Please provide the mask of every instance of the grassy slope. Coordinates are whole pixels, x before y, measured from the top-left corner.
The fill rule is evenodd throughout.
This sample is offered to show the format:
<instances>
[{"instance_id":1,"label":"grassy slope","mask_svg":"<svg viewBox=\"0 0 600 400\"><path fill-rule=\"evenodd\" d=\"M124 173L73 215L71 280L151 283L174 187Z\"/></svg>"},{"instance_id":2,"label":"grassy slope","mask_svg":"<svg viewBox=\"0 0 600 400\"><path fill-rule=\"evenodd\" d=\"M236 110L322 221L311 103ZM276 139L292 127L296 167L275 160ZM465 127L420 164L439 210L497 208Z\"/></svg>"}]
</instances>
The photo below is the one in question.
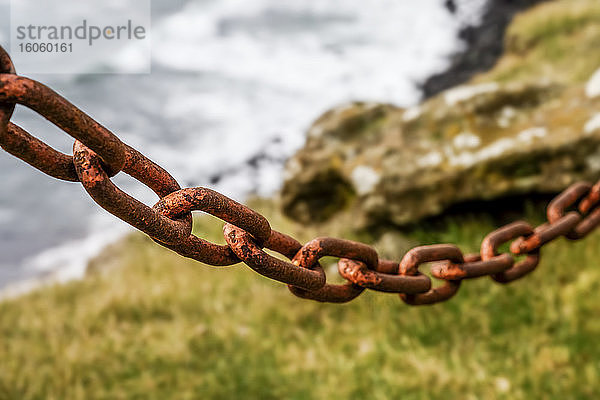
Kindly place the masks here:
<instances>
[{"instance_id":1,"label":"grassy slope","mask_svg":"<svg viewBox=\"0 0 600 400\"><path fill-rule=\"evenodd\" d=\"M282 285L260 277L246 267L211 268L180 258L136 234L95 262L101 267L83 281L41 290L27 296L0 304L0 399L178 398L245 398L428 399L465 398L590 398L599 391L600 367L600 270L598 266L600 233L574 244L560 239L544 252L542 265L532 276L505 287L484 279L467 282L452 301L430 307L410 308L392 294L366 293L348 305L326 305L294 298ZM465 220L447 220L443 231L415 232L412 237L422 243L452 241L472 252L485 231L495 228L489 218L475 217ZM195 226L214 240L219 236L219 223L204 217ZM298 233L298 228L275 216L274 227ZM300 239L309 239L315 232L301 230Z\"/></svg>"},{"instance_id":2,"label":"grassy slope","mask_svg":"<svg viewBox=\"0 0 600 400\"><path fill-rule=\"evenodd\" d=\"M546 79L565 84L582 83L586 82L600 64L600 2L596 0L560 0L540 4L532 9L517 16L508 28L505 41L505 53L493 69L475 78L475 82L497 81L504 82L510 81Z\"/></svg>"},{"instance_id":3,"label":"grassy slope","mask_svg":"<svg viewBox=\"0 0 600 400\"><path fill-rule=\"evenodd\" d=\"M325 305L294 298L282 285L266 280L243 266L215 270L181 258L137 235L109 250L94 264L99 268L83 281L41 290L24 297L0 303L0 399L184 398L374 398L432 399L443 398L594 398L600 390L600 348L597 344L600 333L600 233L574 244L561 239L546 249L540 268L530 276L507 287L482 279L466 283L453 301L431 307L410 308L393 295L366 293L349 305ZM566 0L542 5L516 20L509 31L509 51L496 68L476 80L514 80L537 76L559 77L561 82L583 82L599 64L600 12L597 0ZM418 243L453 242L472 252L485 232L497 227L486 216L447 221L442 230L413 232L411 240ZM318 231L292 225L264 204L260 208L272 219L274 227L306 240L321 234L352 236L328 226ZM212 239L220 237L219 224L205 217L195 227ZM540 216L530 212L528 218L539 221ZM580 4L572 12L570 4Z\"/></svg>"}]
</instances>

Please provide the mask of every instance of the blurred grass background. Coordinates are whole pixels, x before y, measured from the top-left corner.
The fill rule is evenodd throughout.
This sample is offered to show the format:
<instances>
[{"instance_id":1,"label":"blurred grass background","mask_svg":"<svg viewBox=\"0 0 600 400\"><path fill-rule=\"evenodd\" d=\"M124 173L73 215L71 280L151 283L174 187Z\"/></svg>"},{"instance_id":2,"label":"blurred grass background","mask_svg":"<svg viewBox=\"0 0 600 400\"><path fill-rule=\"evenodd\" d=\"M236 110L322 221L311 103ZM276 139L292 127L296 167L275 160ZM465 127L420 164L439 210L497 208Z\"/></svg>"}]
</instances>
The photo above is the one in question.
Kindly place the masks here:
<instances>
[{"instance_id":1,"label":"blurred grass background","mask_svg":"<svg viewBox=\"0 0 600 400\"><path fill-rule=\"evenodd\" d=\"M395 295L367 292L347 305L322 304L295 298L283 285L263 278L244 266L213 268L177 256L136 233L108 250L91 264L89 276L82 281L46 288L20 298L0 303L0 399L225 399L240 398L263 399L387 399L392 398L415 399L479 398L494 399L592 399L597 395L600 372L600 269L597 263L600 234L596 233L577 243L559 239L543 250L542 263L534 273L506 287L485 278L465 282L455 298L436 306L408 307ZM446 241L457 243L465 251L477 251L481 237L498 226L489 216L448 217L435 229L410 232L410 244ZM273 227L307 240L317 235L316 230L292 224L263 202L259 209L272 221ZM211 217L201 217L195 224L196 234L223 243L219 224ZM540 222L543 215L530 206L526 216L532 222ZM330 281L337 280L330 267Z\"/></svg>"}]
</instances>

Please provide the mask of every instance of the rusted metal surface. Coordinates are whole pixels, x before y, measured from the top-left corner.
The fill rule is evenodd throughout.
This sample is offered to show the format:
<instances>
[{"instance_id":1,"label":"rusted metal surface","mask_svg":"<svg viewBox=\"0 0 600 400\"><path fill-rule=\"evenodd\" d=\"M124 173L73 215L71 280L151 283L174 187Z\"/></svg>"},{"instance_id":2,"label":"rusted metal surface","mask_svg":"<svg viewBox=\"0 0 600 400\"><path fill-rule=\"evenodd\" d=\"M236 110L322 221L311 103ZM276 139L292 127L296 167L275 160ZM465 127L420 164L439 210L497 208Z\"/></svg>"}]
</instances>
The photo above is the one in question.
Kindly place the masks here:
<instances>
[{"instance_id":1,"label":"rusted metal surface","mask_svg":"<svg viewBox=\"0 0 600 400\"><path fill-rule=\"evenodd\" d=\"M78 180L71 157L55 150L43 142L31 135L23 129L9 121L15 107L15 103L7 103L0 100L0 146L6 151L47 174L58 179L69 181L76 181ZM14 66L8 54L0 46L0 74L6 74L15 75L16 73Z\"/></svg>"},{"instance_id":2,"label":"rusted metal surface","mask_svg":"<svg viewBox=\"0 0 600 400\"><path fill-rule=\"evenodd\" d=\"M440 244L436 245L422 246L414 248L407 252L401 261L399 267L399 275L417 275L420 273L418 268L421 264L436 261L442 261L447 260L454 263L464 263L464 258L462 253L459 248L453 245L445 244ZM413 294L401 293L400 296L403 301L411 305L430 305L447 300L456 294L460 286L460 280L447 280L442 286L431 289L425 293Z\"/></svg>"},{"instance_id":3,"label":"rusted metal surface","mask_svg":"<svg viewBox=\"0 0 600 400\"><path fill-rule=\"evenodd\" d=\"M582 221L570 232L567 238L573 240L578 240L583 238L598 227L600 224L600 207L594 209L588 214L584 217Z\"/></svg>"},{"instance_id":4,"label":"rusted metal surface","mask_svg":"<svg viewBox=\"0 0 600 400\"><path fill-rule=\"evenodd\" d=\"M503 254L485 261L483 261L480 254L469 254L464 256L464 263L455 263L448 261L442 263L438 263L431 268L431 274L438 279L453 280L471 279L483 276L496 274L504 271L512 266L514 261L511 256L507 254Z\"/></svg>"},{"instance_id":5,"label":"rusted metal surface","mask_svg":"<svg viewBox=\"0 0 600 400\"><path fill-rule=\"evenodd\" d=\"M481 257L483 261L493 260L503 256L497 253L498 248L503 244L511 240L524 236L531 236L534 232L533 226L523 221L518 221L507 225L492 232L485 237L481 246ZM531 253L528 253L525 259L515 263L511 255L513 265L501 272L491 275L494 280L501 283L507 283L517 279L531 272L537 267L539 260L539 249Z\"/></svg>"},{"instance_id":6,"label":"rusted metal surface","mask_svg":"<svg viewBox=\"0 0 600 400\"><path fill-rule=\"evenodd\" d=\"M293 264L303 268L313 268L319 264L319 259L326 256L345 258L365 263L371 269L376 269L378 262L378 256L375 250L371 247L362 243L342 239L332 238L316 238L309 242L300 249L292 260ZM303 289L292 286L288 286L291 292L297 296L303 298L312 299L317 301L341 303L349 301L360 295L365 288L353 283L348 283L339 285L329 284L326 283L323 287L316 291L307 291Z\"/></svg>"},{"instance_id":7,"label":"rusted metal surface","mask_svg":"<svg viewBox=\"0 0 600 400\"><path fill-rule=\"evenodd\" d=\"M256 239L249 233L229 223L224 226L224 235L228 245L233 251L245 264L258 273L262 275L280 282L296 286L311 291L318 290L324 286L326 280L324 271L320 265L311 265L309 269L281 260L270 255L263 251L256 243ZM281 249L281 254L290 254L288 245L297 243L297 250L303 246L290 237L285 237L281 233L273 231L271 235L277 237L272 241L267 243L267 248L277 251ZM280 245L287 242L285 246Z\"/></svg>"},{"instance_id":8,"label":"rusted metal surface","mask_svg":"<svg viewBox=\"0 0 600 400\"><path fill-rule=\"evenodd\" d=\"M8 131L11 124L10 120L13 114L15 107L15 103L7 103L0 101L0 147L1 147L14 156L19 157L26 151L20 151L17 145L9 143L9 140L13 140ZM0 76L7 76L16 74L14 66L7 52L0 45Z\"/></svg>"},{"instance_id":9,"label":"rusted metal surface","mask_svg":"<svg viewBox=\"0 0 600 400\"><path fill-rule=\"evenodd\" d=\"M300 298L327 303L346 303L358 297L366 288L350 283L335 285L327 284L322 288L315 291L310 291L294 286L288 286L291 293Z\"/></svg>"},{"instance_id":10,"label":"rusted metal surface","mask_svg":"<svg viewBox=\"0 0 600 400\"><path fill-rule=\"evenodd\" d=\"M366 263L342 258L338 264L338 269L341 276L347 280L362 287L378 291L392 293L401 293L414 294L428 292L431 288L431 281L427 276L420 274L414 276L406 275L398 275L399 263L388 260L380 260L378 265L375 270L369 269ZM390 266L395 267L390 270Z\"/></svg>"},{"instance_id":11,"label":"rusted metal surface","mask_svg":"<svg viewBox=\"0 0 600 400\"><path fill-rule=\"evenodd\" d=\"M523 254L530 253L544 245L560 237L568 235L580 222L582 219L580 215L576 212L571 212L563 216L553 223L546 223L535 228L534 233L527 237L520 237L511 243L510 249L512 253L520 255Z\"/></svg>"},{"instance_id":12,"label":"rusted metal surface","mask_svg":"<svg viewBox=\"0 0 600 400\"><path fill-rule=\"evenodd\" d=\"M591 187L587 195L583 198L579 204L579 211L583 214L589 214L592 210L594 208L600 203L600 181Z\"/></svg>"},{"instance_id":13,"label":"rusted metal surface","mask_svg":"<svg viewBox=\"0 0 600 400\"><path fill-rule=\"evenodd\" d=\"M51 89L40 83L30 79L10 74L0 74L0 103L7 104L22 104L35 111L74 138L84 144L100 156L109 175L113 175L122 170L126 160L125 147L121 141L111 132ZM24 138L11 137L7 125L3 122L0 128L0 143L5 150L18 157L23 156L24 161L36 163L33 154L37 143L28 133ZM54 157L62 153L55 152ZM49 152L48 157L53 156ZM38 166L39 170L44 167Z\"/></svg>"},{"instance_id":14,"label":"rusted metal surface","mask_svg":"<svg viewBox=\"0 0 600 400\"><path fill-rule=\"evenodd\" d=\"M298 241L290 236L274 230L272 230L269 239L264 243L264 247L271 250L276 252L284 256L290 260L292 260L298 251L302 248L302 244Z\"/></svg>"},{"instance_id":15,"label":"rusted metal surface","mask_svg":"<svg viewBox=\"0 0 600 400\"><path fill-rule=\"evenodd\" d=\"M464 255L458 247L448 244L440 244L416 247L405 254L401 261L380 260L375 249L365 244L336 238L317 238L304 245L292 237L271 229L266 218L247 207L215 191L204 188L183 189L169 173L136 150L121 142L116 136L51 89L38 82L18 76L8 54L0 46L0 146L8 152L54 178L81 183L89 195L104 209L148 235L157 243L187 257L215 266L226 266L243 262L259 274L286 284L291 292L298 297L324 302L341 303L354 299L366 289L398 294L405 303L412 305L432 304L450 299L456 294L463 280L491 275L496 282L507 283L525 276L538 266L542 247L558 238L581 239L600 225L600 181L593 185L584 181L572 185L556 197L548 206L546 222L535 228L523 221L511 223L488 234L481 243L480 253ZM16 104L22 104L34 110L74 138L73 156L60 153L10 121ZM204 211L226 222L223 228L226 245L211 243L192 234L192 211ZM159 197L158 202L151 208L128 195L114 185L109 178L121 170L152 189ZM338 272L348 282L344 284L328 284L320 259L325 256L338 257ZM432 263L430 275L444 281L441 286L432 287L431 278L418 269L424 263ZM509 252L500 252L501 246L509 247ZM282 258L275 257L264 250L280 254ZM515 256L525 257L516 262Z\"/></svg>"},{"instance_id":16,"label":"rusted metal surface","mask_svg":"<svg viewBox=\"0 0 600 400\"><path fill-rule=\"evenodd\" d=\"M172 219L166 217L125 193L114 185L103 168L99 157L94 152L78 141L76 141L73 148L74 153L73 160L80 181L88 193L102 208L143 232L163 243L174 244L183 242L191 233L192 226L190 213L180 217ZM159 196L167 191L164 186L165 182L160 181L158 186L149 185ZM144 157L142 162L150 164L152 162ZM138 167L130 167L130 171L137 171ZM179 189L178 185L171 188L173 190ZM154 183L149 178L146 183ZM174 179L170 182L174 184Z\"/></svg>"},{"instance_id":17,"label":"rusted metal surface","mask_svg":"<svg viewBox=\"0 0 600 400\"><path fill-rule=\"evenodd\" d=\"M6 52L2 46L0 46L0 73L5 74L16 74L15 68L10 57L7 52Z\"/></svg>"},{"instance_id":18,"label":"rusted metal surface","mask_svg":"<svg viewBox=\"0 0 600 400\"><path fill-rule=\"evenodd\" d=\"M152 209L170 218L176 218L186 214L192 211L202 211L243 229L252 235L258 242L263 243L267 241L271 234L271 230L269 222L263 216L247 207L217 192L210 189L199 187L201 188L194 188L182 189L162 197Z\"/></svg>"},{"instance_id":19,"label":"rusted metal surface","mask_svg":"<svg viewBox=\"0 0 600 400\"><path fill-rule=\"evenodd\" d=\"M249 232L260 243L264 243L270 237L271 229L267 220L261 215L241 204L217 192L204 188L190 188L177 191L160 199L152 209L168 218L177 218L192 211L202 211L212 215L242 228ZM198 261L216 265L224 266L237 263L241 260L235 255L230 246L213 244L195 236L191 235L175 244L169 244L169 248L184 256Z\"/></svg>"},{"instance_id":20,"label":"rusted metal surface","mask_svg":"<svg viewBox=\"0 0 600 400\"><path fill-rule=\"evenodd\" d=\"M547 215L548 221L552 223L563 217L567 209L572 206L575 202L583 197L590 192L592 185L587 182L579 182L570 186L550 202L547 209Z\"/></svg>"},{"instance_id":21,"label":"rusted metal surface","mask_svg":"<svg viewBox=\"0 0 600 400\"><path fill-rule=\"evenodd\" d=\"M27 131L16 125L11 122L8 126L8 134L0 145L5 150L13 155L17 155L20 159L44 173L57 179L74 182L78 181L78 179L72 157L62 153L54 149L40 140L32 136ZM22 153L23 146L28 149Z\"/></svg>"},{"instance_id":22,"label":"rusted metal surface","mask_svg":"<svg viewBox=\"0 0 600 400\"><path fill-rule=\"evenodd\" d=\"M8 103L0 100L0 145L4 150L49 175L58 179L69 181L77 181L78 179L72 161L72 157L59 152L49 146L31 135L23 129L9 121L15 108L15 103ZM0 46L0 74L17 75L14 66L8 54Z\"/></svg>"},{"instance_id":23,"label":"rusted metal surface","mask_svg":"<svg viewBox=\"0 0 600 400\"><path fill-rule=\"evenodd\" d=\"M589 182L580 182L572 185L550 202L547 212L547 217L550 224L554 225L566 217L567 210L575 204L579 199L578 209L580 213L572 212L568 213L580 216L580 220L565 236L572 240L577 240L583 238L600 224L600 207L597 206L600 201L600 187L598 183L592 186Z\"/></svg>"}]
</instances>

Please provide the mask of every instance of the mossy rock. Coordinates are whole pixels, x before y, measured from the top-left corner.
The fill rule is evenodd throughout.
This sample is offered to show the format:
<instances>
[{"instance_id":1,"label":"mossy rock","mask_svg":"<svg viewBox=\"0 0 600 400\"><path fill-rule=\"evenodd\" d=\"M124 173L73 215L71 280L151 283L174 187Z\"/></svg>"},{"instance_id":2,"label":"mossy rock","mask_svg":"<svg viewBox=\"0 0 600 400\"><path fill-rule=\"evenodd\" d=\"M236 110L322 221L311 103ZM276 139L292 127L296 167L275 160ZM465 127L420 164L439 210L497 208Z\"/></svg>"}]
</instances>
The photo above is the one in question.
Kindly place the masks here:
<instances>
[{"instance_id":1,"label":"mossy rock","mask_svg":"<svg viewBox=\"0 0 600 400\"><path fill-rule=\"evenodd\" d=\"M358 229L381 224L404 225L441 213L453 204L476 200L489 200L511 195L557 192L580 179L595 180L600 175L600 98L582 85L563 85L540 80L529 83L490 83L464 86L445 92L414 109L404 110L383 106L352 104L330 112L319 119L311 129L306 146L287 162L286 179L281 193L284 210L290 217L303 222L321 222L345 210L351 217L348 222ZM363 129L344 136L343 131L349 126L357 127L357 120Z\"/></svg>"}]
</instances>

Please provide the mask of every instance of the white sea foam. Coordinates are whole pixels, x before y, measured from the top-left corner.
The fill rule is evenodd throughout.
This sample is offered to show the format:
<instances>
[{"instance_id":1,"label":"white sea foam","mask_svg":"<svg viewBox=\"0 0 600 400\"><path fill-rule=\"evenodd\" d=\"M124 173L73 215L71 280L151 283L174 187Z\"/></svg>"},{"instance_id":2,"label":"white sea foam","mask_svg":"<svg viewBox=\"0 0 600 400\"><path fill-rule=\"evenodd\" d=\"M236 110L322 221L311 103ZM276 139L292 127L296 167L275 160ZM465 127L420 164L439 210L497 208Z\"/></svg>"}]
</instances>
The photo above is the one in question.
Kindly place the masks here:
<instances>
[{"instance_id":1,"label":"white sea foam","mask_svg":"<svg viewBox=\"0 0 600 400\"><path fill-rule=\"evenodd\" d=\"M180 71L216 74L224 83L211 90L198 92L182 86L167 94L164 112L169 120L189 121L191 130L200 115L209 121L211 133L194 136L183 147L172 149L156 148L157 159L163 160L168 157L178 176L186 176L192 171L216 172L220 169L230 169L263 150L264 144L278 137L281 143L273 157L286 158L302 145L308 125L324 110L349 100L388 102L404 106L414 105L421 95L415 84L448 65L448 55L461 49L463 44L456 39L458 29L467 21L475 24L485 1L468 1L469 11L459 6L461 13L458 17L450 15L437 0L428 0L416 3L384 0L363 3L335 0L316 1L294 0L288 1L262 0L241 4L233 0L209 3L190 3L180 12L155 25L153 29L153 57L157 65ZM259 190L264 193L276 191L282 180L280 167L268 174L272 182L261 181ZM217 188L233 188L227 194L244 197L246 186L238 177L229 176L238 184L221 183Z\"/></svg>"},{"instance_id":2,"label":"white sea foam","mask_svg":"<svg viewBox=\"0 0 600 400\"><path fill-rule=\"evenodd\" d=\"M415 3L380 0L365 4L338 0L313 1L295 0L288 1L264 0L243 3L233 0L216 2L189 3L184 9L153 25L153 56L155 65L186 74L192 73L214 78L211 84L200 89L183 85L171 85L165 91L161 118L175 122L191 134L182 141L152 143L141 138L139 147L174 173L176 177L193 180L234 170L237 174L228 174L213 187L237 198L243 198L251 189L267 195L276 191L282 182L282 164L268 164L269 171L244 172L243 164L257 154L264 154L267 158L286 159L304 144L306 130L314 119L325 110L352 100L387 102L410 107L418 102L420 92L415 83L448 66L448 56L464 46L457 38L457 32L466 22L477 23L485 0L459 1L459 16L451 16L437 0L427 0ZM265 151L265 145L278 139L279 145Z\"/></svg>"}]
</instances>

